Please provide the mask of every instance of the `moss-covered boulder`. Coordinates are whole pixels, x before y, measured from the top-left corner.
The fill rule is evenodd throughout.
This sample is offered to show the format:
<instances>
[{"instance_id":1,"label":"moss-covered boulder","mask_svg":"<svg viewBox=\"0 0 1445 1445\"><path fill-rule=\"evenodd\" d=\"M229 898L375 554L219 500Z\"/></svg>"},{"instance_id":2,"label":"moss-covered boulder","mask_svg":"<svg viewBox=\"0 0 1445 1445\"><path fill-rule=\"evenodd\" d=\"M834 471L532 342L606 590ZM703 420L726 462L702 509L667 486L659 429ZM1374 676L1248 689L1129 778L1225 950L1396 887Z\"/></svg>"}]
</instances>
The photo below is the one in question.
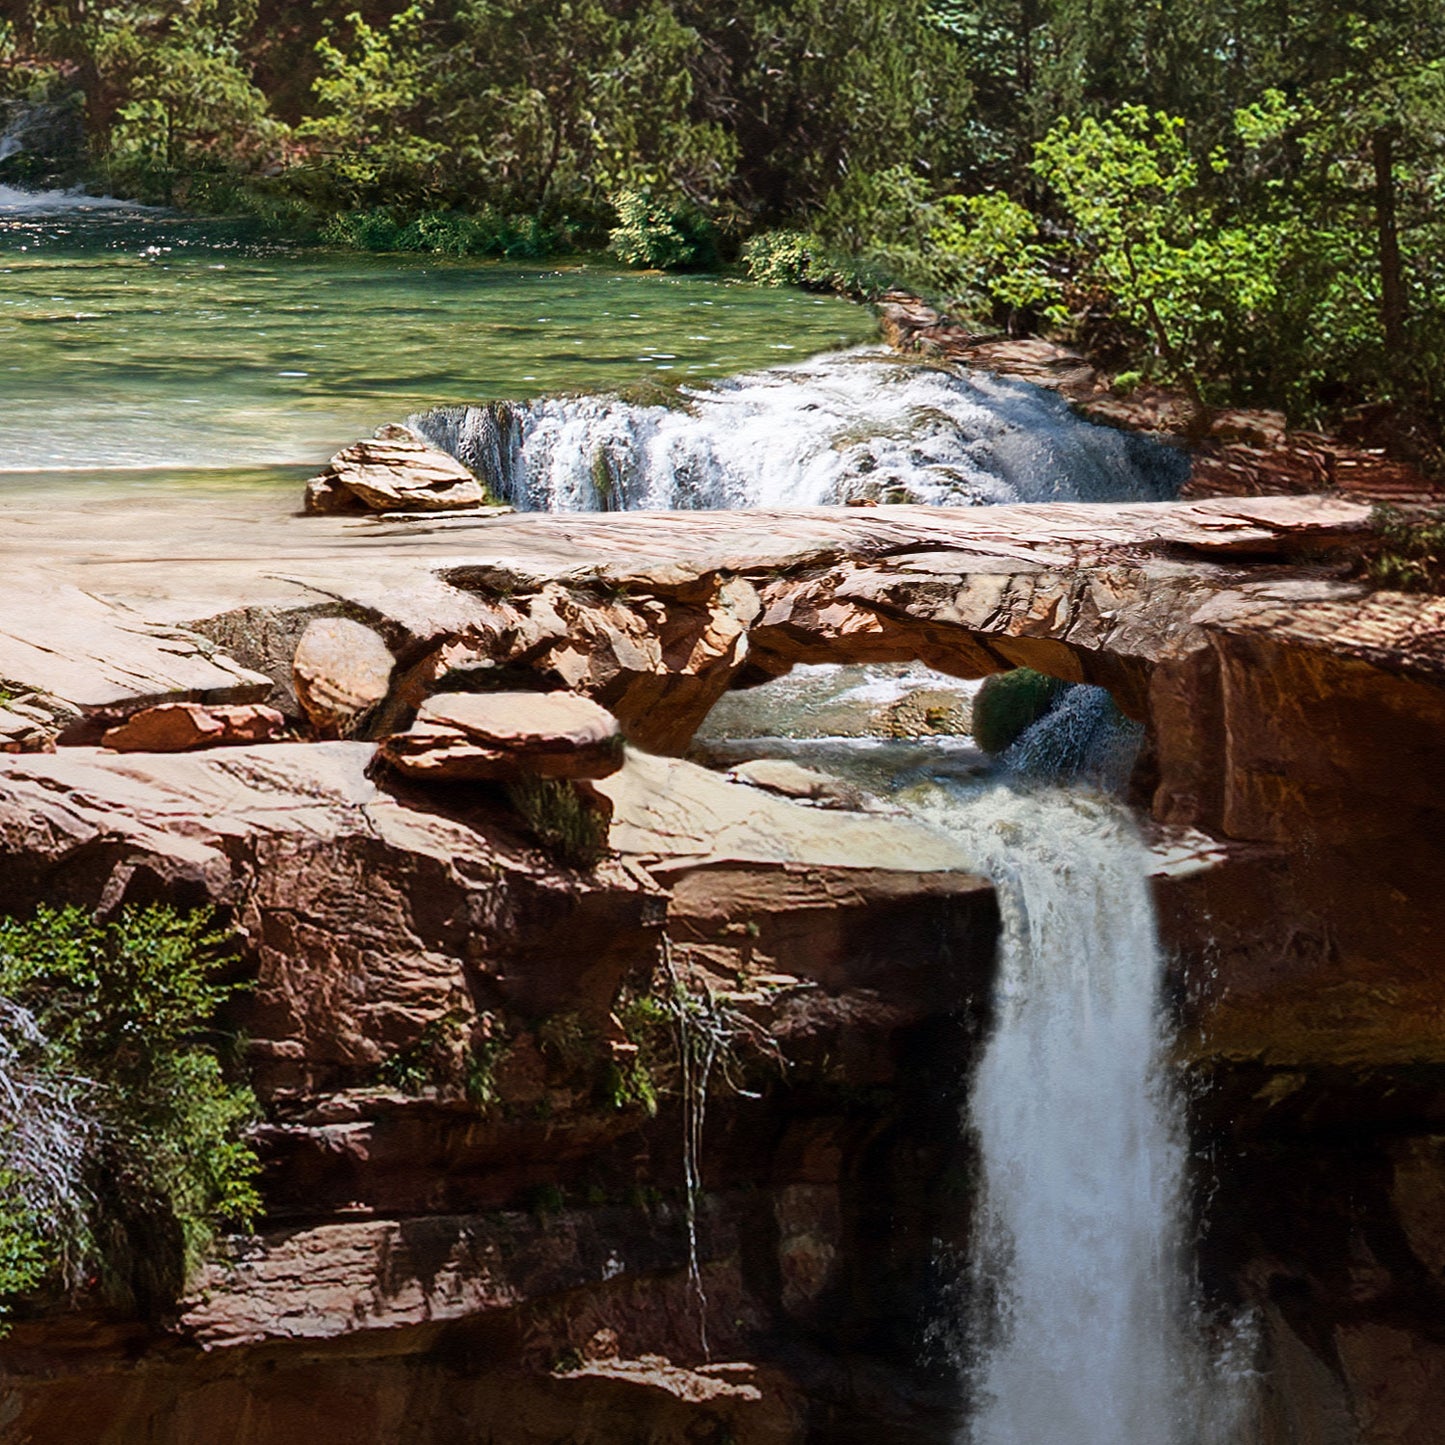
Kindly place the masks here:
<instances>
[{"instance_id":1,"label":"moss-covered boulder","mask_svg":"<svg viewBox=\"0 0 1445 1445\"><path fill-rule=\"evenodd\" d=\"M975 741L981 749L991 754L1003 753L1028 728L1051 710L1068 684L1059 679L1027 668L1017 668L987 677L973 701L972 730Z\"/></svg>"}]
</instances>

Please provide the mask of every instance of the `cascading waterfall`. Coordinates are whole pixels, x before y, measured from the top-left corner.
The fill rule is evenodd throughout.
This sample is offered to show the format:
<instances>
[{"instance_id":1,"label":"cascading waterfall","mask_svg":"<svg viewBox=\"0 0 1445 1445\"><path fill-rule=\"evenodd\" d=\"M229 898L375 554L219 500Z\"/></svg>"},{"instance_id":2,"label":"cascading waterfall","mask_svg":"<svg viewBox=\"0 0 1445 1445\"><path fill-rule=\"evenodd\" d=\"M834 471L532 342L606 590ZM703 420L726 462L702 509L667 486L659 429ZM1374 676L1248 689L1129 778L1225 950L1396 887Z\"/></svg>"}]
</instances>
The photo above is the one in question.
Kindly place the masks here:
<instances>
[{"instance_id":1,"label":"cascading waterfall","mask_svg":"<svg viewBox=\"0 0 1445 1445\"><path fill-rule=\"evenodd\" d=\"M471 467L505 499L523 510L563 511L811 506L864 498L946 505L973 505L1022 501L1157 500L1173 496L1189 468L1185 456L1148 439L1081 422L1057 395L988 375L901 361L876 349L862 349L739 376L710 387L687 387L645 403L614 395L547 397L532 402L446 408L409 418L409 425Z\"/></svg>"},{"instance_id":2,"label":"cascading waterfall","mask_svg":"<svg viewBox=\"0 0 1445 1445\"><path fill-rule=\"evenodd\" d=\"M980 867L995 881L1003 922L993 1031L975 1073L968 1121L977 1136L981 1175L971 1259L972 1316L968 1325L973 1411L967 1445L1223 1445L1234 1431L1240 1373L1210 1359L1195 1301L1186 1245L1187 1159L1181 1107L1169 1077L1161 995L1161 960L1147 878L1148 853L1122 808L1099 795L1003 786L970 796L937 795L923 807L930 820L978 846Z\"/></svg>"}]
</instances>

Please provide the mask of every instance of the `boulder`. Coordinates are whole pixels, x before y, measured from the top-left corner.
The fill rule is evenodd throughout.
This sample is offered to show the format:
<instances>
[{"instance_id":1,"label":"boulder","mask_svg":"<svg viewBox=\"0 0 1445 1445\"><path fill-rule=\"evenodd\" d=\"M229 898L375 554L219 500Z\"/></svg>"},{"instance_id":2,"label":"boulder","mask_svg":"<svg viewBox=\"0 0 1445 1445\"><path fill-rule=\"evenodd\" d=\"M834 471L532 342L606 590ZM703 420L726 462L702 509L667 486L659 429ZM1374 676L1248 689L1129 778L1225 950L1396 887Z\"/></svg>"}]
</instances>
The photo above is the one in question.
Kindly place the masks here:
<instances>
[{"instance_id":1,"label":"boulder","mask_svg":"<svg viewBox=\"0 0 1445 1445\"><path fill-rule=\"evenodd\" d=\"M385 740L381 755L403 774L424 779L464 781L502 781L528 777L560 779L599 779L616 772L622 765L622 738L616 718L592 700L568 692L514 692L485 694L443 693L424 702L412 727Z\"/></svg>"},{"instance_id":2,"label":"boulder","mask_svg":"<svg viewBox=\"0 0 1445 1445\"><path fill-rule=\"evenodd\" d=\"M375 511L448 511L485 505L491 500L485 486L459 460L426 442L406 427L386 426L372 439L362 440L332 456L328 470L307 483L306 509L311 512L333 512L359 506Z\"/></svg>"},{"instance_id":3,"label":"boulder","mask_svg":"<svg viewBox=\"0 0 1445 1445\"><path fill-rule=\"evenodd\" d=\"M362 719L385 699L389 690L394 659L383 638L371 628L343 617L327 617L313 620L301 635L293 660L292 671L297 700L314 726L323 733L343 736L354 731Z\"/></svg>"},{"instance_id":4,"label":"boulder","mask_svg":"<svg viewBox=\"0 0 1445 1445\"><path fill-rule=\"evenodd\" d=\"M164 703L137 713L103 734L102 745L117 752L181 752L196 748L273 741L285 735L285 717L274 708L256 704L227 707L208 707L195 702Z\"/></svg>"}]
</instances>

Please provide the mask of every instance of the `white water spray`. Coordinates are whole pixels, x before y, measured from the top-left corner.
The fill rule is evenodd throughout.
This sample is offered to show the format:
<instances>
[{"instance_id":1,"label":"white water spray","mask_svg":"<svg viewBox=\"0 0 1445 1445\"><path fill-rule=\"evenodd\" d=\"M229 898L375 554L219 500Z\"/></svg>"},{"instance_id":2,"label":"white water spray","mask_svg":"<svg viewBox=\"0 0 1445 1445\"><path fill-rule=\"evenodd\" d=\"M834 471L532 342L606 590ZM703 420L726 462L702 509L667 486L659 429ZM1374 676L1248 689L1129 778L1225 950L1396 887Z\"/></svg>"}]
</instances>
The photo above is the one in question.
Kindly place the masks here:
<instances>
[{"instance_id":1,"label":"white water spray","mask_svg":"<svg viewBox=\"0 0 1445 1445\"><path fill-rule=\"evenodd\" d=\"M408 419L411 426L470 466L506 499L524 510L560 511L803 506L833 504L856 498L949 505L1066 500L1159 500L1175 495L1188 461L1154 441L1082 422L1056 395L1024 384L950 368L909 363L867 348L739 376L713 386L681 388L669 404L648 404L604 394L444 409Z\"/></svg>"},{"instance_id":2,"label":"white water spray","mask_svg":"<svg viewBox=\"0 0 1445 1445\"><path fill-rule=\"evenodd\" d=\"M1161 962L1147 878L1148 853L1121 808L1099 797L1002 788L965 800L936 800L924 809L933 821L977 843L980 867L995 881L1003 922L993 1031L975 1075L969 1120L977 1136L982 1170L971 1260L975 1305L971 1331L974 1410L967 1445L1217 1445L1231 1436L1235 1390L1225 1371L1211 1366L1195 1304L1186 1244L1186 1154L1181 1107L1169 1078L1161 995Z\"/></svg>"}]
</instances>

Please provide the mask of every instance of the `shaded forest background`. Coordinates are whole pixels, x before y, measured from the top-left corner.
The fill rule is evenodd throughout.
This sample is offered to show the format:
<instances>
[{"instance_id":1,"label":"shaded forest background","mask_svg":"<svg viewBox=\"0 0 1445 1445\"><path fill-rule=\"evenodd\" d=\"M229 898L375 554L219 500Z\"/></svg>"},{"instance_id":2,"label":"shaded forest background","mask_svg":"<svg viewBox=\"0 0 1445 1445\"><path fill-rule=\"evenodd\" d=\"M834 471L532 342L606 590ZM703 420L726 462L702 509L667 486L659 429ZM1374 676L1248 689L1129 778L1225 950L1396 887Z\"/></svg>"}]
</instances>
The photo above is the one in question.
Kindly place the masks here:
<instances>
[{"instance_id":1,"label":"shaded forest background","mask_svg":"<svg viewBox=\"0 0 1445 1445\"><path fill-rule=\"evenodd\" d=\"M1396 445L1436 468L1445 407L1445 0L1295 0L737 0L724 8L706 0L421 0L414 4L265 0L63 0L53 3L0 2L0 94L83 106L94 183L124 195L214 212L248 211L283 229L370 248L528 256L606 245L631 264L679 267L742 263L758 278L859 292L911 284L982 326L1071 336L1114 367L1123 388L1147 378L1181 386L1207 401L1280 404L1303 423L1388 412ZM0 180L24 182L24 156L5 161Z\"/></svg>"}]
</instances>

